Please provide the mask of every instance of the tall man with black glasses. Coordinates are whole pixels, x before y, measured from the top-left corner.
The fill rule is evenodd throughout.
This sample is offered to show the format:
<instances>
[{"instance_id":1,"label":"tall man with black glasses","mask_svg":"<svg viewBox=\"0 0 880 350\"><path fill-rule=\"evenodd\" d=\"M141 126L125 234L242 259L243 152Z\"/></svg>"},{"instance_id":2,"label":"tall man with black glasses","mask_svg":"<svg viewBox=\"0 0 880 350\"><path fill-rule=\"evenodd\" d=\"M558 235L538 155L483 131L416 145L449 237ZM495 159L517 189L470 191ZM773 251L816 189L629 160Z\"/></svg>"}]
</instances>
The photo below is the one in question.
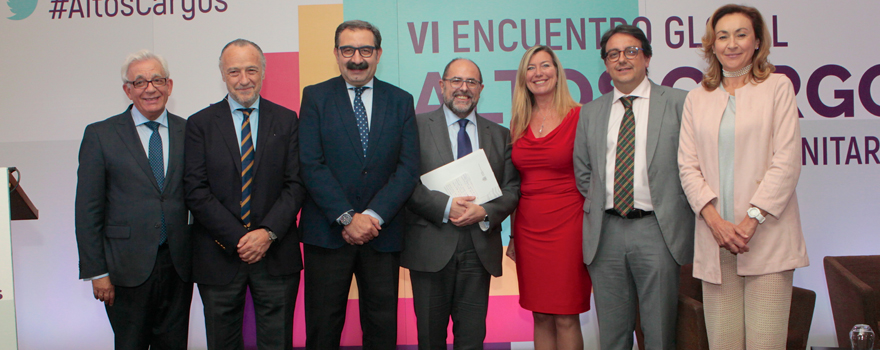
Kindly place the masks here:
<instances>
[{"instance_id":1,"label":"tall man with black glasses","mask_svg":"<svg viewBox=\"0 0 880 350\"><path fill-rule=\"evenodd\" d=\"M602 57L615 89L582 107L574 149L574 164L577 186L586 199L584 207L583 240L584 261L587 265L594 285L594 295L600 333L601 350L631 349L636 313L640 314L646 349L674 349L680 266L693 260L694 217L681 186L677 159L680 123L686 91L657 85L646 77L652 54L651 46L641 28L623 24L606 32L600 42Z\"/></svg>"},{"instance_id":2,"label":"tall man with black glasses","mask_svg":"<svg viewBox=\"0 0 880 350\"><path fill-rule=\"evenodd\" d=\"M124 113L90 125L86 128L80 148L75 210L76 235L79 252L80 278L92 282L94 298L104 303L114 333L116 349L186 349L192 288L190 280L191 262L191 245L183 187L185 120L167 111L166 107L173 85L166 61L149 51L143 50L128 56L122 68L123 89L132 103Z\"/></svg>"},{"instance_id":3,"label":"tall man with black glasses","mask_svg":"<svg viewBox=\"0 0 880 350\"><path fill-rule=\"evenodd\" d=\"M305 88L301 105L300 154L303 179L308 192L301 216L304 247L305 273L304 278L307 349L339 349L352 275L357 278L364 349L395 349L397 338L397 316L399 264L404 222L403 208L418 180L419 144L412 95L374 77L382 52L380 31L367 22L354 20L341 23L336 29L334 53L341 76Z\"/></svg>"}]
</instances>

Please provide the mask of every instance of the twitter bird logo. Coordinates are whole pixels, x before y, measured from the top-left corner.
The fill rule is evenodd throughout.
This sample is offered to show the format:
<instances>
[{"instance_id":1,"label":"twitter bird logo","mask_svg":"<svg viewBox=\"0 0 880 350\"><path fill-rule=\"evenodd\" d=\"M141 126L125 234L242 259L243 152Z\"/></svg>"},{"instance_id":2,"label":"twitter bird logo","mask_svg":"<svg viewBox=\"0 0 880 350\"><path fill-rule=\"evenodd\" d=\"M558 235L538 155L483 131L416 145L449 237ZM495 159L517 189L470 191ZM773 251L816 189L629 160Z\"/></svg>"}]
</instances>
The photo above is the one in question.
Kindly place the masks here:
<instances>
[{"instance_id":1,"label":"twitter bird logo","mask_svg":"<svg viewBox=\"0 0 880 350\"><path fill-rule=\"evenodd\" d=\"M37 0L8 0L7 3L11 11L11 12L15 14L7 19L20 20L24 19L28 17L33 13L35 9L37 4Z\"/></svg>"}]
</instances>

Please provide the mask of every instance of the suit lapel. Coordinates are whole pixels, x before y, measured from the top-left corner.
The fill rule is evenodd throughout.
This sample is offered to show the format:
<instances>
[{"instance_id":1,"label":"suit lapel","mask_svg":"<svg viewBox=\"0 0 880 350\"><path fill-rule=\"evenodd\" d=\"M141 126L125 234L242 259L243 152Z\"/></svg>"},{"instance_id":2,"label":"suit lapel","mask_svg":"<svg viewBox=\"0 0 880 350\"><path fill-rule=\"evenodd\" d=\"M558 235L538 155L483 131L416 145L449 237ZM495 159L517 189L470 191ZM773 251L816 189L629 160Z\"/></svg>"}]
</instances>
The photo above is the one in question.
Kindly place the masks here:
<instances>
[{"instance_id":1,"label":"suit lapel","mask_svg":"<svg viewBox=\"0 0 880 350\"><path fill-rule=\"evenodd\" d=\"M241 174L241 149L239 145L238 132L236 127L233 121L231 111L226 98L214 105L214 120L220 133L222 138L226 143L229 150L232 161L236 168L239 174Z\"/></svg>"},{"instance_id":2,"label":"suit lapel","mask_svg":"<svg viewBox=\"0 0 880 350\"><path fill-rule=\"evenodd\" d=\"M429 127L433 141L440 159L440 164L446 164L455 160L455 157L452 153L452 148L449 136L448 126L445 117L442 108L429 115L430 124Z\"/></svg>"},{"instance_id":3,"label":"suit lapel","mask_svg":"<svg viewBox=\"0 0 880 350\"><path fill-rule=\"evenodd\" d=\"M362 163L364 163L363 150L358 129L357 128L357 122L347 88L343 79L339 77L336 82L336 86L332 89L339 92L333 94L335 99L335 105L337 109L337 114L341 120L340 123L343 127L348 135L352 150L356 151ZM374 100L374 110L373 117L376 117L375 109L376 97L376 91L373 92Z\"/></svg>"},{"instance_id":4,"label":"suit lapel","mask_svg":"<svg viewBox=\"0 0 880 350\"><path fill-rule=\"evenodd\" d=\"M368 141L367 158L372 158L373 155L378 147L379 141L383 133L381 132L384 125L388 102L387 98L387 94L383 93L379 80L374 78L372 97L372 112L370 120L370 125Z\"/></svg>"},{"instance_id":5,"label":"suit lapel","mask_svg":"<svg viewBox=\"0 0 880 350\"><path fill-rule=\"evenodd\" d=\"M150 166L148 157L138 134L132 118L130 106L128 111L119 119L116 128L118 134L123 143L132 155L132 158L147 176L150 180L156 190L159 191L158 184Z\"/></svg>"},{"instance_id":6,"label":"suit lapel","mask_svg":"<svg viewBox=\"0 0 880 350\"><path fill-rule=\"evenodd\" d=\"M269 134L273 128L274 120L274 116L272 108L267 102L266 100L261 98L261 103L259 111L258 133L257 141L261 143L256 146L256 150L254 164L254 173L256 175L261 163L262 156L266 150L265 146L269 139Z\"/></svg>"},{"instance_id":7,"label":"suit lapel","mask_svg":"<svg viewBox=\"0 0 880 350\"><path fill-rule=\"evenodd\" d=\"M597 163L593 165L596 170L593 174L599 178L599 183L604 185L605 181L607 158L606 160L607 148L607 139L609 131L608 128L613 94L609 93L599 98L600 108L599 117L594 119L599 123L592 130L592 139L594 140ZM600 186L603 192L605 188ZM603 194L602 200L605 199Z\"/></svg>"},{"instance_id":8,"label":"suit lapel","mask_svg":"<svg viewBox=\"0 0 880 350\"><path fill-rule=\"evenodd\" d=\"M478 135L478 147L475 147L475 149L483 149L486 154L488 160L490 164L496 164L496 159L495 159L498 155L492 151L496 148L491 147L493 140L492 135L490 131L490 126L486 123L490 123L492 122L475 114L476 116L477 124L476 124Z\"/></svg>"},{"instance_id":9,"label":"suit lapel","mask_svg":"<svg viewBox=\"0 0 880 350\"><path fill-rule=\"evenodd\" d=\"M168 168L166 172L166 179L173 178L173 174L178 171L183 171L179 169L183 162L182 158L184 153L183 150L185 137L184 132L185 122L174 118L172 114L168 112L169 136L169 155ZM163 192L169 191L166 181L166 185Z\"/></svg>"},{"instance_id":10,"label":"suit lapel","mask_svg":"<svg viewBox=\"0 0 880 350\"><path fill-rule=\"evenodd\" d=\"M658 140L664 117L664 113L667 100L664 96L664 90L660 89L657 85L651 82L651 89L649 103L648 126L646 144L646 166L650 167L654 155L657 148Z\"/></svg>"}]
</instances>

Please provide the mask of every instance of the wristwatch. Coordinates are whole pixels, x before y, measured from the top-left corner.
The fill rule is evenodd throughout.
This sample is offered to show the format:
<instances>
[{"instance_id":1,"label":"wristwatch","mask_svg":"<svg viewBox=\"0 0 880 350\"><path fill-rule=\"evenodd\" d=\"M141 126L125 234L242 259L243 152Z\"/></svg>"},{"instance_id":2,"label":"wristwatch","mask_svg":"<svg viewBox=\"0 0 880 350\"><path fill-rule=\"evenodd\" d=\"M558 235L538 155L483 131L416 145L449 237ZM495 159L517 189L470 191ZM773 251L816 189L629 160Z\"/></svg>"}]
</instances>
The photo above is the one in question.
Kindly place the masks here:
<instances>
[{"instance_id":1,"label":"wristwatch","mask_svg":"<svg viewBox=\"0 0 880 350\"><path fill-rule=\"evenodd\" d=\"M761 213L760 209L756 207L752 207L747 210L747 212L748 216L757 220L759 224L762 224L765 220L765 218Z\"/></svg>"},{"instance_id":2,"label":"wristwatch","mask_svg":"<svg viewBox=\"0 0 880 350\"><path fill-rule=\"evenodd\" d=\"M350 224L352 220L352 215L354 212L354 210L350 210L345 212L335 221L339 224L343 226L346 226Z\"/></svg>"},{"instance_id":3,"label":"wristwatch","mask_svg":"<svg viewBox=\"0 0 880 350\"><path fill-rule=\"evenodd\" d=\"M278 237L272 231L267 228L266 229L267 233L268 231L269 238L271 242L275 242L276 241Z\"/></svg>"}]
</instances>

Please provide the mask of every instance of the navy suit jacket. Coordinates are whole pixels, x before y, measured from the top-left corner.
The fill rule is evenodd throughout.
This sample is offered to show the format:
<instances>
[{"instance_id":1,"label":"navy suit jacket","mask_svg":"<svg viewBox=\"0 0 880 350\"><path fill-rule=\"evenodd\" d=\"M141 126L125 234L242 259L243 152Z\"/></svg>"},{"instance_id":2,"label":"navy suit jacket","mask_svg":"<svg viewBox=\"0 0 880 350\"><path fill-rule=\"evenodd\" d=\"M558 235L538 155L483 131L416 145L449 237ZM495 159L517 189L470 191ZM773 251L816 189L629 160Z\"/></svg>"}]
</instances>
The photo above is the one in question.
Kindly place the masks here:
<instances>
[{"instance_id":1,"label":"navy suit jacket","mask_svg":"<svg viewBox=\"0 0 880 350\"><path fill-rule=\"evenodd\" d=\"M241 157L238 136L228 102L224 99L192 115L187 122L184 184L186 189L186 201L195 219L193 227L193 282L214 285L229 284L241 265L236 246L241 237L249 231L241 219ZM251 229L266 228L277 234L278 239L272 243L265 256L269 273L276 276L299 272L302 268L301 252L296 227L296 217L305 194L299 175L298 142L298 120L295 112L261 97L259 108L259 121L251 197Z\"/></svg>"},{"instance_id":2,"label":"navy suit jacket","mask_svg":"<svg viewBox=\"0 0 880 350\"><path fill-rule=\"evenodd\" d=\"M401 210L410 196L418 180L419 162L419 142L412 95L394 86L374 78L372 109L367 155L364 157L352 104L343 77L337 77L304 89L301 107L300 154L302 177L308 192L301 216L304 243L331 249L339 248L346 244L341 235L342 227L336 223L336 219L351 208L360 213L370 208L383 218L384 224L378 237L366 244L381 252L396 252L401 250L404 227L404 214Z\"/></svg>"},{"instance_id":3,"label":"navy suit jacket","mask_svg":"<svg viewBox=\"0 0 880 350\"><path fill-rule=\"evenodd\" d=\"M169 156L164 189L160 190L149 164L149 160L136 130L129 106L125 112L88 126L85 130L80 150L75 209L75 223L79 256L80 278L89 278L108 273L112 284L124 287L136 287L148 279L154 267L160 240L162 214L166 219L167 241L175 270L184 281L189 281L191 266L190 255L191 251L190 232L187 223L187 211L184 204L183 171L183 156L185 120L168 112L169 136Z\"/></svg>"}]
</instances>

